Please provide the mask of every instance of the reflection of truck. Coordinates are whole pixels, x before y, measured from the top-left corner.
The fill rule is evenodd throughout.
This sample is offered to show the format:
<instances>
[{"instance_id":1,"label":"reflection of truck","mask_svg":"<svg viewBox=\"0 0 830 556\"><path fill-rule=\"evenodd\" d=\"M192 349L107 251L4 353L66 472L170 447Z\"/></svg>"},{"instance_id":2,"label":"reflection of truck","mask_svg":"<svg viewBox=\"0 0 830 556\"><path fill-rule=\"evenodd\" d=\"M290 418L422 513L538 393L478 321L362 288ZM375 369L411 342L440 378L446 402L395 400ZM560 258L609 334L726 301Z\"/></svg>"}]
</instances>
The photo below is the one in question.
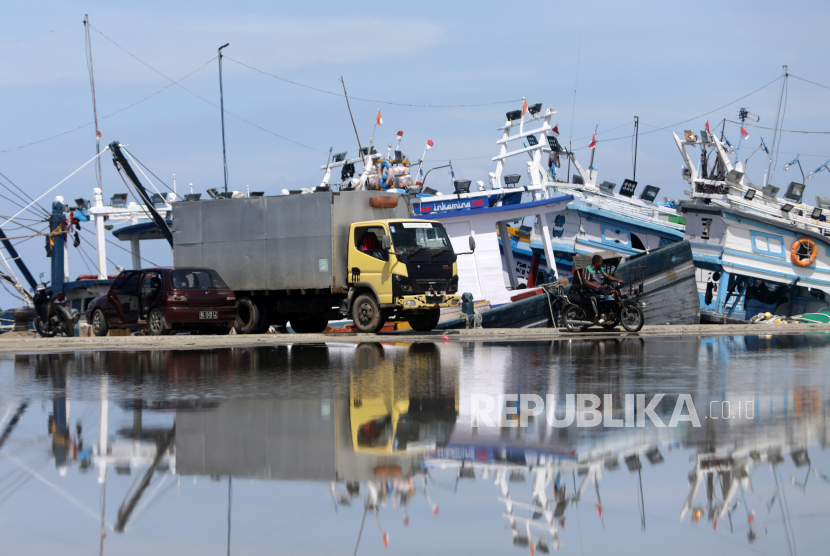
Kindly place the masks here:
<instances>
[{"instance_id":1,"label":"reflection of truck","mask_svg":"<svg viewBox=\"0 0 830 556\"><path fill-rule=\"evenodd\" d=\"M458 396L456 382L451 376L442 376L440 365L440 356L434 344L413 344L394 360L386 359L383 346L373 343L359 344L355 356L355 367L349 375L350 392L349 418L354 451L381 454L434 450L448 443L458 415Z\"/></svg>"},{"instance_id":2,"label":"reflection of truck","mask_svg":"<svg viewBox=\"0 0 830 556\"><path fill-rule=\"evenodd\" d=\"M322 332L330 319L352 318L360 332L377 332L388 318L407 321L417 331L431 330L438 322L440 308L459 305L456 255L441 223L410 219L407 207L396 195L365 191L327 192L308 194L183 202L173 205L174 264L215 268L237 296L237 331L244 333L264 332L271 325L284 325L288 320L296 332Z\"/></svg>"}]
</instances>

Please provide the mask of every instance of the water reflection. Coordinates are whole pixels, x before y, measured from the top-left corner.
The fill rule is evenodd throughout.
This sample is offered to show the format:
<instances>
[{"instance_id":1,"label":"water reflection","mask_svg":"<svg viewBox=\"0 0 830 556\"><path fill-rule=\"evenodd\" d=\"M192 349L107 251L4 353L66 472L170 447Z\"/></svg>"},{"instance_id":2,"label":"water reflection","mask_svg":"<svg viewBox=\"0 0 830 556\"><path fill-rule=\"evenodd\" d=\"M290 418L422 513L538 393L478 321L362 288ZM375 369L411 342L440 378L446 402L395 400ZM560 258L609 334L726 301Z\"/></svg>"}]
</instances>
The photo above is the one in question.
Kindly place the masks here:
<instances>
[{"instance_id":1,"label":"water reflection","mask_svg":"<svg viewBox=\"0 0 830 556\"><path fill-rule=\"evenodd\" d=\"M205 546L243 552L271 551L275 541L271 519L289 523L277 534L286 552L480 551L524 550L545 553L567 547L592 552L637 553L661 548L689 554L711 546L748 549L763 539L765 550L793 553L822 546L826 521L828 380L822 365L830 351L827 335L802 336L585 340L533 343L305 345L181 352L107 352L20 356L0 360L0 523L34 531L43 512L77 539L78 550L117 553L145 553L160 530L178 552L204 553ZM701 419L701 427L553 427L543 415L526 415L528 427L472 428L471 394L532 393L551 396L562 413L569 393L610 395L611 416L623 419L632 408L626 394L664 395L654 413L668 423L680 394L691 394ZM19 532L8 545L31 549L33 540ZM42 464L43 449L48 446L48 467ZM710 535L702 535L701 523L709 523ZM13 512L16 503L32 511Z\"/></svg>"}]
</instances>

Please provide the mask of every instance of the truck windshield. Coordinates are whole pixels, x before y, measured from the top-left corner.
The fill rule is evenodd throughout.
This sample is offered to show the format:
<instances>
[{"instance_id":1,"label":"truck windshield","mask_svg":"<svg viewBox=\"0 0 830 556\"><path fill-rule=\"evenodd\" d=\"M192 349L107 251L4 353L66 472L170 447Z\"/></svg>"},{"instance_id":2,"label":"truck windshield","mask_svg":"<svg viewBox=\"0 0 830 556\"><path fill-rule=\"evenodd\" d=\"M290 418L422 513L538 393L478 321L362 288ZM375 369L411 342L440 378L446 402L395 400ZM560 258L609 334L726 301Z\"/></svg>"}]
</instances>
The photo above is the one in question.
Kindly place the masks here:
<instances>
[{"instance_id":1,"label":"truck windshield","mask_svg":"<svg viewBox=\"0 0 830 556\"><path fill-rule=\"evenodd\" d=\"M434 253L440 250L452 252L452 246L444 228L441 224L426 222L396 222L390 224L390 230L395 253L403 255L412 254L416 252Z\"/></svg>"}]
</instances>

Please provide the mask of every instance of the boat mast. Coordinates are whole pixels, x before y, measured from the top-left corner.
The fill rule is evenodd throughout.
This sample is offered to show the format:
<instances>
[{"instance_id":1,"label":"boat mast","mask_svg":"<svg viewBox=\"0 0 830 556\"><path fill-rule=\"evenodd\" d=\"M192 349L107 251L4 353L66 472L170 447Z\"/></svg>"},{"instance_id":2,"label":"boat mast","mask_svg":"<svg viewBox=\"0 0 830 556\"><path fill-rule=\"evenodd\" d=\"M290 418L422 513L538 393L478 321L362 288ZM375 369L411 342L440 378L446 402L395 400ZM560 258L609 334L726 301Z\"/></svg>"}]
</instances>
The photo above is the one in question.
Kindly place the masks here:
<instances>
[{"instance_id":1,"label":"boat mast","mask_svg":"<svg viewBox=\"0 0 830 556\"><path fill-rule=\"evenodd\" d=\"M634 115L634 124L635 144L634 149L633 172L633 176L632 181L636 181L636 168L637 158L639 126L638 127L639 121L639 117Z\"/></svg>"},{"instance_id":2,"label":"boat mast","mask_svg":"<svg viewBox=\"0 0 830 556\"><path fill-rule=\"evenodd\" d=\"M764 186L768 185L771 178L773 167L773 152L776 148L776 141L779 125L781 111L788 74L788 66L783 64L783 78L780 92L777 112L773 138L771 145L772 150L769 154L769 165Z\"/></svg>"},{"instance_id":3,"label":"boat mast","mask_svg":"<svg viewBox=\"0 0 830 556\"><path fill-rule=\"evenodd\" d=\"M93 65L91 48L90 27L87 14L85 14L84 23L86 34L86 51L91 89L96 137L96 154L100 155L100 139L102 135L98 128L97 109L95 93ZM102 189L102 179L101 162L100 157L98 157L98 187Z\"/></svg>"}]
</instances>

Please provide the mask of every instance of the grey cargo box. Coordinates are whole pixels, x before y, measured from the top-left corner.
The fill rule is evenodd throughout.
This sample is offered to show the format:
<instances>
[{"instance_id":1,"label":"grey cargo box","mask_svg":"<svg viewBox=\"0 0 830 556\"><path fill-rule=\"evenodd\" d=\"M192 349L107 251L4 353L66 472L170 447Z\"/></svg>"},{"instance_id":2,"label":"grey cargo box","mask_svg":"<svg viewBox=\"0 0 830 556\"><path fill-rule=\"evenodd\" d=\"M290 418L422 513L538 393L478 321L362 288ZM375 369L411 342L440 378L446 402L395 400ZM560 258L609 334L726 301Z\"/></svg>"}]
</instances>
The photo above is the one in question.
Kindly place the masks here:
<instances>
[{"instance_id":1,"label":"grey cargo box","mask_svg":"<svg viewBox=\"0 0 830 556\"><path fill-rule=\"evenodd\" d=\"M215 269L234 291L309 289L338 289L347 286L347 241L350 225L355 222L392 218L410 218L406 202L400 198L396 208L384 209L369 207L371 197L394 197L398 195L374 191L350 191L290 195L181 202L173 204L174 265L179 266L199 266Z\"/></svg>"}]
</instances>

